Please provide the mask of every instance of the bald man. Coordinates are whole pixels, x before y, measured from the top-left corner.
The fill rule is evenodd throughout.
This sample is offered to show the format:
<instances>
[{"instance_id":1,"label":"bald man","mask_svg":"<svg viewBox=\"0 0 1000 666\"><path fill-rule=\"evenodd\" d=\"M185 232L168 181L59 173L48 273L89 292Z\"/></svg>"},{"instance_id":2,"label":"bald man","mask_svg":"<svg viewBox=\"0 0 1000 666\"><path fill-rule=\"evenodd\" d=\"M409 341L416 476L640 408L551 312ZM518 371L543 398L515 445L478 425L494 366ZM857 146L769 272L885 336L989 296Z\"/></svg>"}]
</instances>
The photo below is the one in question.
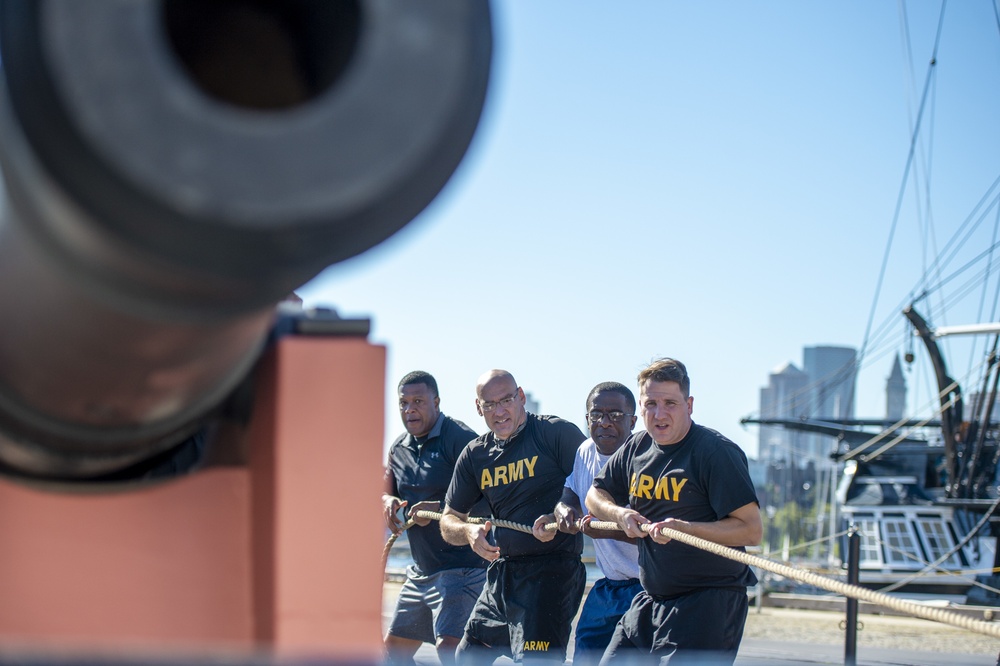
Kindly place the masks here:
<instances>
[{"instance_id":1,"label":"bald man","mask_svg":"<svg viewBox=\"0 0 1000 666\"><path fill-rule=\"evenodd\" d=\"M572 623L587 583L585 567L581 562L582 535L558 532L551 541L542 542L529 533L497 526L494 546L487 538L492 524L476 525L465 522L472 507L485 496L494 518L531 527L538 516L548 512L559 501L566 478L572 472L576 451L585 438L577 426L555 416L536 416L525 411L525 394L507 370L492 370L482 375L477 383L476 407L490 431L472 442L460 454L445 500L440 528L447 543L468 545L489 564L486 585L475 605L456 655L459 666L485 663L503 655L518 661L564 662Z\"/></svg>"}]
</instances>

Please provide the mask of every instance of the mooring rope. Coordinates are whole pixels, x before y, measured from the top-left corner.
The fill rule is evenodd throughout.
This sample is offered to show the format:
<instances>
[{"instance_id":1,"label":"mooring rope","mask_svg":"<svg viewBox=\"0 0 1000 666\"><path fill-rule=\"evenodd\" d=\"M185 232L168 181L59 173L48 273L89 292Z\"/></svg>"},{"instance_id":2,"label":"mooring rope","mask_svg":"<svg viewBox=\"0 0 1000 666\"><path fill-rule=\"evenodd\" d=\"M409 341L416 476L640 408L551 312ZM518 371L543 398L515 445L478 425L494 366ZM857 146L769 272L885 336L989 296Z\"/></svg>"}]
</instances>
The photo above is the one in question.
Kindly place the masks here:
<instances>
[{"instance_id":1,"label":"mooring rope","mask_svg":"<svg viewBox=\"0 0 1000 666\"><path fill-rule=\"evenodd\" d=\"M1000 624L975 619L944 609L932 607L898 598L768 559L725 546L669 528L663 527L660 531L662 535L708 552L774 573L848 597L862 600L917 617L954 626L1000 639ZM487 519L470 519L470 522L481 523L488 519L493 525L531 534L531 526L491 518ZM590 525L594 529L623 531L616 522L591 520ZM415 516L439 521L443 515L439 512L417 511ZM394 534L386 545L383 554L383 566L391 545L399 534ZM545 531L557 531L557 523L549 523L544 526ZM413 523L412 516L404 525L403 530L408 529ZM649 532L647 525L640 525L643 531Z\"/></svg>"}]
</instances>

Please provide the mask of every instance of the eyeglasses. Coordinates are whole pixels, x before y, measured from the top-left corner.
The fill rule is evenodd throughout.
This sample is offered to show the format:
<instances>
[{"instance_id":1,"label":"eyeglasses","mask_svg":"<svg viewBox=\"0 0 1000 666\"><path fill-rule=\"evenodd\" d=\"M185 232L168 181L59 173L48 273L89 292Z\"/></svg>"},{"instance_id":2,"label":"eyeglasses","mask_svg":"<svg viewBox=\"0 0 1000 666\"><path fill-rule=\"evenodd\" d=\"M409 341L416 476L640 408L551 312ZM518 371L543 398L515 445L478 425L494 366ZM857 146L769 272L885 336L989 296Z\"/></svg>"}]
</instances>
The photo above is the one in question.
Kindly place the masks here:
<instances>
[{"instance_id":1,"label":"eyeglasses","mask_svg":"<svg viewBox=\"0 0 1000 666\"><path fill-rule=\"evenodd\" d=\"M498 405L506 409L510 409L518 397L518 391L515 392L496 401L480 402L480 408L482 412L487 413L493 412L497 407Z\"/></svg>"},{"instance_id":2,"label":"eyeglasses","mask_svg":"<svg viewBox=\"0 0 1000 666\"><path fill-rule=\"evenodd\" d=\"M601 423L605 416L613 423L619 423L626 417L630 417L634 414L629 414L619 411L614 411L606 412L594 410L588 413L587 417L591 423Z\"/></svg>"}]
</instances>

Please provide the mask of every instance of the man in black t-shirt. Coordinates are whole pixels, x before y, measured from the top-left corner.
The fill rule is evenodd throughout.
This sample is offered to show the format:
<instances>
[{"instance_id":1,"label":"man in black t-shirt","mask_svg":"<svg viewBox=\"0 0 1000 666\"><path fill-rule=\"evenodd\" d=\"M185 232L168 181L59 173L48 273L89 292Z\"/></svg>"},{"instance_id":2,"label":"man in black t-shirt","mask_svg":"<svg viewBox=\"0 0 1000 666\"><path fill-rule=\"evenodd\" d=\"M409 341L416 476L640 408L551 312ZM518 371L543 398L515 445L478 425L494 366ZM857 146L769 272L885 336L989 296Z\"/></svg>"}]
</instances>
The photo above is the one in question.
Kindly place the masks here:
<instances>
[{"instance_id":1,"label":"man in black t-shirt","mask_svg":"<svg viewBox=\"0 0 1000 666\"><path fill-rule=\"evenodd\" d=\"M440 527L445 540L456 545L469 545L478 556L491 563L487 572L487 582L470 617L457 653L459 665L487 663L504 654L518 661L544 660L562 662L565 658L572 623L583 594L587 574L581 560L582 534L557 533L553 540L542 543L529 532L537 517L548 512L559 500L566 477L572 472L576 450L585 438L578 427L557 417L532 415L525 411L525 394L508 371L493 370L481 376L477 385L477 409L491 431L472 442L460 455L445 501L446 506ZM527 527L527 532L497 526L495 546L486 539L492 524L478 525L465 522L472 505L485 496L494 518Z\"/></svg>"},{"instance_id":2,"label":"man in black t-shirt","mask_svg":"<svg viewBox=\"0 0 1000 666\"><path fill-rule=\"evenodd\" d=\"M477 434L464 424L440 413L437 382L429 373L418 371L407 374L398 385L399 410L406 431L390 447L385 473L385 491L382 498L386 526L397 534L404 523L398 515L401 508L408 507L407 517L414 517L415 525L406 531L414 563L407 568L407 577L400 592L392 621L384 638L389 664L412 664L415 653L423 641L436 645L439 659L445 666L454 663L454 655L474 603L484 585L486 563L466 548L445 543L436 524L429 519L413 516L418 510L439 512L459 454ZM478 505L474 515L484 515L489 509Z\"/></svg>"},{"instance_id":3,"label":"man in black t-shirt","mask_svg":"<svg viewBox=\"0 0 1000 666\"><path fill-rule=\"evenodd\" d=\"M741 641L748 607L746 587L756 583L756 577L746 565L667 538L659 531L665 527L716 543L741 548L760 543L762 526L757 498L749 475L746 456L738 446L717 432L694 423L691 419L693 404L686 367L674 359L660 359L639 373L640 407L647 430L635 433L608 461L587 494L586 505L596 518L617 522L628 536L639 538L640 579L643 589L618 625L603 658L602 666L619 657L641 660L644 653L665 662L675 655L678 660L711 656L713 664L733 663Z\"/></svg>"}]
</instances>

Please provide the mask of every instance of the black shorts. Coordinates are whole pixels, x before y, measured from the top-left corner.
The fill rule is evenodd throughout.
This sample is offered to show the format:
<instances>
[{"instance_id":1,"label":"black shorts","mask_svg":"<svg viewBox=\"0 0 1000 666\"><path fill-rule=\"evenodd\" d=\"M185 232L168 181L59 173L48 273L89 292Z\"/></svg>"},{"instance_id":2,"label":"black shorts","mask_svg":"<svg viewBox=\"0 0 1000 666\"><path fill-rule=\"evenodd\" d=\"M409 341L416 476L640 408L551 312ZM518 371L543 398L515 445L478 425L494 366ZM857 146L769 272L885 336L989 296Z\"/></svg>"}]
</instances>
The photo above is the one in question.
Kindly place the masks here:
<instances>
[{"instance_id":1,"label":"black shorts","mask_svg":"<svg viewBox=\"0 0 1000 666\"><path fill-rule=\"evenodd\" d=\"M586 584L586 569L579 556L567 554L549 554L542 556L497 559L488 567L486 584L473 610L465 631L465 641L471 645L491 648L520 662L524 656L565 660L572 623L580 604Z\"/></svg>"},{"instance_id":2,"label":"black shorts","mask_svg":"<svg viewBox=\"0 0 1000 666\"><path fill-rule=\"evenodd\" d=\"M748 608L748 599L745 588L704 588L673 598L653 598L644 591L638 594L618 625L601 661L602 666L620 657L640 662L644 660L639 655L648 655L660 663L682 661L687 657L697 660L711 655L711 664L732 664L736 657L742 639Z\"/></svg>"}]
</instances>

